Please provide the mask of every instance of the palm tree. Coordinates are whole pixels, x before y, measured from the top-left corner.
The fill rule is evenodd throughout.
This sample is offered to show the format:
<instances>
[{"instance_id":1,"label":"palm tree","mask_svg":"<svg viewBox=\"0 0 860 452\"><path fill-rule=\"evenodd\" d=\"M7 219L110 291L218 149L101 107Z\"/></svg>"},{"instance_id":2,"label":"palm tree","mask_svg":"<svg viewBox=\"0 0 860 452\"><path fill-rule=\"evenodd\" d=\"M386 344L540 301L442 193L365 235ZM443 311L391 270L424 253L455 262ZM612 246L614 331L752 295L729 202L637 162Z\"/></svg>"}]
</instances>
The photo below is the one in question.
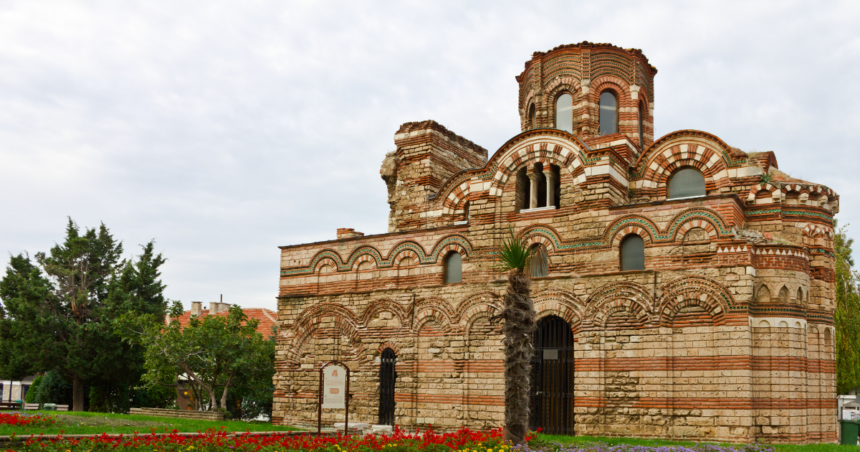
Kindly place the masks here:
<instances>
[{"instance_id":1,"label":"palm tree","mask_svg":"<svg viewBox=\"0 0 860 452\"><path fill-rule=\"evenodd\" d=\"M524 443L528 427L530 396L530 369L533 352L532 336L536 325L536 313L531 297L530 279L526 271L531 259L529 248L525 242L517 238L510 227L510 236L504 240L499 252L499 269L508 273L508 283L504 299L504 306L500 313L492 318L493 321L503 319L505 362L505 440L517 445Z\"/></svg>"}]
</instances>

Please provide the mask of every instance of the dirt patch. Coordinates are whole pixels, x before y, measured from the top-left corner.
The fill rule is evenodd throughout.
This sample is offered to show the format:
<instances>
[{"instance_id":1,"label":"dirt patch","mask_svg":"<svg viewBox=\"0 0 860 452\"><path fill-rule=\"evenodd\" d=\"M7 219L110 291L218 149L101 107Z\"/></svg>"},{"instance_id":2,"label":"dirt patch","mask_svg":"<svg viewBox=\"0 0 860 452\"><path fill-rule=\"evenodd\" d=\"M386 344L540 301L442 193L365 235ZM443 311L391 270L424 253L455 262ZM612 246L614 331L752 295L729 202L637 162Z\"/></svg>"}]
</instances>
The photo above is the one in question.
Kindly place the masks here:
<instances>
[{"instance_id":1,"label":"dirt patch","mask_svg":"<svg viewBox=\"0 0 860 452\"><path fill-rule=\"evenodd\" d=\"M165 422L153 421L141 421L118 418L65 415L57 415L57 421L65 424L84 427L85 426L115 426L138 427L152 428L171 427L175 425L167 420Z\"/></svg>"}]
</instances>

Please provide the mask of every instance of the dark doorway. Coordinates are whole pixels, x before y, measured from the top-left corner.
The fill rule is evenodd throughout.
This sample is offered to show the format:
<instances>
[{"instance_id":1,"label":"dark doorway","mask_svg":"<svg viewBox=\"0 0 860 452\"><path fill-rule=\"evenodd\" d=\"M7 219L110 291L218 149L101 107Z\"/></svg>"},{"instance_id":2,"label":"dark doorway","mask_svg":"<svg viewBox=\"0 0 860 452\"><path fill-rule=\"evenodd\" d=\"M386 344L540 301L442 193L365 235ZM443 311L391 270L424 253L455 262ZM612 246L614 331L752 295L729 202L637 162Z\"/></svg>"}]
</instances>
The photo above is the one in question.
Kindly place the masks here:
<instances>
[{"instance_id":1,"label":"dark doorway","mask_svg":"<svg viewBox=\"0 0 860 452\"><path fill-rule=\"evenodd\" d=\"M386 348L382 353L380 367L380 390L379 425L394 425L395 403L395 394L396 372L395 370L396 356L392 349Z\"/></svg>"},{"instance_id":2,"label":"dark doorway","mask_svg":"<svg viewBox=\"0 0 860 452\"><path fill-rule=\"evenodd\" d=\"M539 321L533 339L535 350L531 370L531 402L529 423L531 431L541 427L544 433L573 435L575 419L574 414L574 339L571 327L565 320L556 316L548 316Z\"/></svg>"}]
</instances>

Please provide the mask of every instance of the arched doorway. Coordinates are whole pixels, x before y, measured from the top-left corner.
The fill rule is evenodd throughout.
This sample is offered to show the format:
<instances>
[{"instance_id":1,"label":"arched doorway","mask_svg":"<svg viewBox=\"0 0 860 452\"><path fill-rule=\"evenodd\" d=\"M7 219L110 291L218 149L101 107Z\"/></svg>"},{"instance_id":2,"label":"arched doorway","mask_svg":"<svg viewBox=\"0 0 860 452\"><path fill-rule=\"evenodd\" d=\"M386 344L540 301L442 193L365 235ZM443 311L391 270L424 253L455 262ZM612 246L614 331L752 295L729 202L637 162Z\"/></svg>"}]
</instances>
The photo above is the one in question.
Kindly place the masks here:
<instances>
[{"instance_id":1,"label":"arched doorway","mask_svg":"<svg viewBox=\"0 0 860 452\"><path fill-rule=\"evenodd\" d=\"M571 327L565 320L557 316L548 316L539 321L533 337L535 352L532 362L531 373L531 384L530 429L535 430L540 427L545 433L574 435L574 339Z\"/></svg>"},{"instance_id":2,"label":"arched doorway","mask_svg":"<svg viewBox=\"0 0 860 452\"><path fill-rule=\"evenodd\" d=\"M394 425L395 403L394 397L395 393L396 374L395 370L396 356L394 351L387 347L382 353L381 358L379 375L380 379L379 423L381 425Z\"/></svg>"}]
</instances>

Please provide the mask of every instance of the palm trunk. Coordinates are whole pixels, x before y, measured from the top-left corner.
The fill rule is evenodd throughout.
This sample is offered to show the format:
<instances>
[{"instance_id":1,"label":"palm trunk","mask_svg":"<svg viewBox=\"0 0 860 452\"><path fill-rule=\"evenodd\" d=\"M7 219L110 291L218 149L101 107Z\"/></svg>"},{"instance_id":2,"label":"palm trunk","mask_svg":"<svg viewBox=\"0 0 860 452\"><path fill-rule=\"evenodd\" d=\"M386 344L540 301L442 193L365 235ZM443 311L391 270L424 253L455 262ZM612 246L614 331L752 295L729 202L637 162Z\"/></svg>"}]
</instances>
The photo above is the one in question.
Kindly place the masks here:
<instances>
[{"instance_id":1,"label":"palm trunk","mask_svg":"<svg viewBox=\"0 0 860 452\"><path fill-rule=\"evenodd\" d=\"M84 385L82 380L77 375L73 377L73 403L72 410L75 411L80 412L84 411Z\"/></svg>"},{"instance_id":2,"label":"palm trunk","mask_svg":"<svg viewBox=\"0 0 860 452\"><path fill-rule=\"evenodd\" d=\"M530 374L533 352L532 335L536 326L536 313L531 297L530 280L522 270L512 270L508 277L508 284L504 300L504 308L499 317L504 318L505 382L505 439L516 445L524 444L528 426L530 399Z\"/></svg>"}]
</instances>

